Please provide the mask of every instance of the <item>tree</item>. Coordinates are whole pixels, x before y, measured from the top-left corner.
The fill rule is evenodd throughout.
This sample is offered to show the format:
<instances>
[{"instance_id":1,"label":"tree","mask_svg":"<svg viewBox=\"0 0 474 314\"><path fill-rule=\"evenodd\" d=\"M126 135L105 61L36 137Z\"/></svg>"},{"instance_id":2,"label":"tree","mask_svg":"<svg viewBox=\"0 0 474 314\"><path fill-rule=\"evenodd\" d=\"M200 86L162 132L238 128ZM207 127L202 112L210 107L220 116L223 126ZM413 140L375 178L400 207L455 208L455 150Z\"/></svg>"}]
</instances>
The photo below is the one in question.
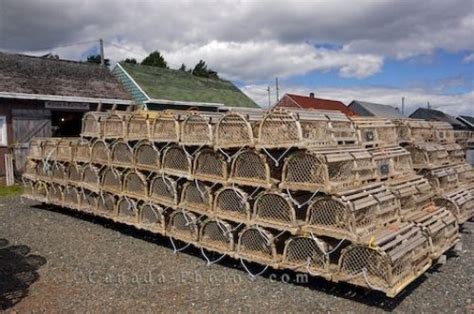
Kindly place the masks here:
<instances>
[{"instance_id":1,"label":"tree","mask_svg":"<svg viewBox=\"0 0 474 314\"><path fill-rule=\"evenodd\" d=\"M91 55L87 57L87 62L90 63L100 64L101 62L101 57L98 53L97 55ZM107 66L111 65L110 64L110 60L108 59L104 59L104 64Z\"/></svg>"},{"instance_id":2,"label":"tree","mask_svg":"<svg viewBox=\"0 0 474 314\"><path fill-rule=\"evenodd\" d=\"M127 58L121 62L131 64L137 64L137 60L134 58Z\"/></svg>"},{"instance_id":3,"label":"tree","mask_svg":"<svg viewBox=\"0 0 474 314\"><path fill-rule=\"evenodd\" d=\"M184 63L183 63L179 69L179 71L187 72L186 71L186 67Z\"/></svg>"},{"instance_id":4,"label":"tree","mask_svg":"<svg viewBox=\"0 0 474 314\"><path fill-rule=\"evenodd\" d=\"M143 60L141 64L144 65L154 66L162 68L168 68L167 62L165 61L163 57L158 51L155 51L151 53Z\"/></svg>"},{"instance_id":5,"label":"tree","mask_svg":"<svg viewBox=\"0 0 474 314\"><path fill-rule=\"evenodd\" d=\"M219 78L217 72L210 69L207 69L207 66L205 62L206 61L200 60L195 66L192 72L192 74L199 77L203 77L217 79Z\"/></svg>"}]
</instances>

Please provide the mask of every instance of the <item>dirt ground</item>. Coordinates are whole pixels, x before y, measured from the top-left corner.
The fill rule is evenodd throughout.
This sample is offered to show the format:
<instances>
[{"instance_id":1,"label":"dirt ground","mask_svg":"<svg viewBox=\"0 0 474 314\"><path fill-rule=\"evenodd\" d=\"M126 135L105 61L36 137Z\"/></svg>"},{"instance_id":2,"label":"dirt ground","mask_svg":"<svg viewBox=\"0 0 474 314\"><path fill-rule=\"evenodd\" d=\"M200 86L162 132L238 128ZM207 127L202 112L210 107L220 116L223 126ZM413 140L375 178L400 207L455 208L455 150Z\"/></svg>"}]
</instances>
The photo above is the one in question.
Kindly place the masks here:
<instances>
[{"instance_id":1,"label":"dirt ground","mask_svg":"<svg viewBox=\"0 0 474 314\"><path fill-rule=\"evenodd\" d=\"M474 311L473 303L474 243L473 239L474 223L466 223L462 232L463 250L460 254L450 254L446 264L432 269L413 283L395 299L386 298L380 293L367 291L344 284L333 284L317 278L299 276L295 273L270 270L252 280L238 263L228 258L208 267L199 250L191 248L175 255L168 239L99 219L52 207L42 208L31 202L15 198L0 198L0 309L19 312L43 311L48 312L79 312L90 311L112 312L139 311L143 312L210 311L230 312L245 311L261 312L266 311L309 312L377 312L381 311L465 313Z\"/></svg>"}]
</instances>

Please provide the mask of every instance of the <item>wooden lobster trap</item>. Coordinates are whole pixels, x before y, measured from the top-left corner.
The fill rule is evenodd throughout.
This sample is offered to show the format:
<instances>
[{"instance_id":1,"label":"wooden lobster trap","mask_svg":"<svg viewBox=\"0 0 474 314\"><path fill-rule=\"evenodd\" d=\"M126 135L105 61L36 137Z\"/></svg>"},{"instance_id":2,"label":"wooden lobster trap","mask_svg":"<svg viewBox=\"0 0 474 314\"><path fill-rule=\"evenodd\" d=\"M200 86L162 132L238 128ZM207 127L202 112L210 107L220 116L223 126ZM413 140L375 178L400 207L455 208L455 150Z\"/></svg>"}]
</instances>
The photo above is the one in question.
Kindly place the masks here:
<instances>
[{"instance_id":1,"label":"wooden lobster trap","mask_svg":"<svg viewBox=\"0 0 474 314\"><path fill-rule=\"evenodd\" d=\"M392 223L399 222L400 203L397 197L384 185L378 183L330 196L317 197L308 207L306 217L306 223L303 227L303 230L317 235L328 236L339 239L348 239L358 242L367 235L372 233L377 229Z\"/></svg>"},{"instance_id":2,"label":"wooden lobster trap","mask_svg":"<svg viewBox=\"0 0 474 314\"><path fill-rule=\"evenodd\" d=\"M304 221L305 212L304 209L298 208L295 205L293 201L287 193L264 191L256 197L253 208L252 222L264 227L275 228L273 229L284 230L294 234L298 233Z\"/></svg>"},{"instance_id":3,"label":"wooden lobster trap","mask_svg":"<svg viewBox=\"0 0 474 314\"><path fill-rule=\"evenodd\" d=\"M178 210L171 213L169 218L169 222L167 228L166 233L173 238L187 243L196 244L198 243L199 235L199 221L198 217L194 214L183 210Z\"/></svg>"},{"instance_id":4,"label":"wooden lobster trap","mask_svg":"<svg viewBox=\"0 0 474 314\"><path fill-rule=\"evenodd\" d=\"M253 262L278 268L283 256L284 247L285 241L290 237L286 233L278 235L274 232L256 225L251 225L244 228L239 235L237 250L237 256L241 259L246 261Z\"/></svg>"},{"instance_id":5,"label":"wooden lobster trap","mask_svg":"<svg viewBox=\"0 0 474 314\"><path fill-rule=\"evenodd\" d=\"M406 119L405 122L410 129L410 142L416 143L417 142L430 142L434 140L434 132L431 122L423 120L411 119Z\"/></svg>"},{"instance_id":6,"label":"wooden lobster trap","mask_svg":"<svg viewBox=\"0 0 474 314\"><path fill-rule=\"evenodd\" d=\"M448 155L448 158L451 163L457 163L464 162L466 159L466 152L462 147L461 145L454 143L450 143L452 144L447 144L443 145Z\"/></svg>"},{"instance_id":7,"label":"wooden lobster trap","mask_svg":"<svg viewBox=\"0 0 474 314\"><path fill-rule=\"evenodd\" d=\"M113 219L116 215L116 207L119 197L114 194L109 193L105 192L102 192L98 195L93 195L96 199L97 204L94 210L93 209L94 213L107 218Z\"/></svg>"},{"instance_id":8,"label":"wooden lobster trap","mask_svg":"<svg viewBox=\"0 0 474 314\"><path fill-rule=\"evenodd\" d=\"M25 178L22 178L22 184L23 190L22 197L25 198L32 200L35 200L33 194L34 189L34 185L37 181L34 180L36 179L31 179L27 178L23 177Z\"/></svg>"},{"instance_id":9,"label":"wooden lobster trap","mask_svg":"<svg viewBox=\"0 0 474 314\"><path fill-rule=\"evenodd\" d=\"M383 291L388 297L394 297L409 284L428 269L431 265L430 252L428 240L420 228L412 223L401 223L401 224L389 226L378 230L364 240L365 244L354 244L349 246L342 251L339 261L338 272L334 275L333 280L338 281L342 281L374 290Z\"/></svg>"},{"instance_id":10,"label":"wooden lobster trap","mask_svg":"<svg viewBox=\"0 0 474 314\"><path fill-rule=\"evenodd\" d=\"M228 112L219 119L215 127L215 132L214 147L218 149L238 149L242 147L254 147L256 143L256 139L258 134L258 128L263 117L264 117L264 113L261 109L256 110L246 109L236 109Z\"/></svg>"},{"instance_id":11,"label":"wooden lobster trap","mask_svg":"<svg viewBox=\"0 0 474 314\"><path fill-rule=\"evenodd\" d=\"M223 187L216 192L214 198L214 202L213 211L215 215L221 218L241 223L245 223L249 222L251 217L251 213L250 194L245 191L241 188L230 186L232 187Z\"/></svg>"},{"instance_id":12,"label":"wooden lobster trap","mask_svg":"<svg viewBox=\"0 0 474 314\"><path fill-rule=\"evenodd\" d=\"M191 179L192 177L192 173L193 163L192 156L187 152L185 148L177 145L171 145L164 150L162 160L162 170L164 174Z\"/></svg>"},{"instance_id":13,"label":"wooden lobster trap","mask_svg":"<svg viewBox=\"0 0 474 314\"><path fill-rule=\"evenodd\" d=\"M91 111L84 114L82 121L82 128L81 137L90 138L101 138L103 134L103 126L102 121L108 117L110 113L102 112L95 112Z\"/></svg>"},{"instance_id":14,"label":"wooden lobster trap","mask_svg":"<svg viewBox=\"0 0 474 314\"><path fill-rule=\"evenodd\" d=\"M66 185L63 189L63 206L74 209L79 210L81 205L82 196L81 195L81 188L74 186L70 185Z\"/></svg>"},{"instance_id":15,"label":"wooden lobster trap","mask_svg":"<svg viewBox=\"0 0 474 314\"><path fill-rule=\"evenodd\" d=\"M134 146L133 151L133 163L136 169L147 171L156 172L160 172L161 164L161 156L160 152L153 143L145 140L139 142Z\"/></svg>"},{"instance_id":16,"label":"wooden lobster trap","mask_svg":"<svg viewBox=\"0 0 474 314\"><path fill-rule=\"evenodd\" d=\"M223 254L227 254L232 255L235 249L236 240L236 236L238 228L234 223L230 223L222 220L213 218L209 218L204 221L201 225L199 238L199 242L202 247L210 251L217 252Z\"/></svg>"},{"instance_id":17,"label":"wooden lobster trap","mask_svg":"<svg viewBox=\"0 0 474 314\"><path fill-rule=\"evenodd\" d=\"M208 214L212 211L213 197L213 191L212 187L196 180L184 183L180 199L179 208L198 213L203 214Z\"/></svg>"},{"instance_id":18,"label":"wooden lobster trap","mask_svg":"<svg viewBox=\"0 0 474 314\"><path fill-rule=\"evenodd\" d=\"M56 161L57 159L58 148L58 144L61 140L61 138L44 138L42 142L42 158L47 161Z\"/></svg>"},{"instance_id":19,"label":"wooden lobster trap","mask_svg":"<svg viewBox=\"0 0 474 314\"><path fill-rule=\"evenodd\" d=\"M122 172L117 169L113 167L104 167L101 172L100 177L101 175L100 184L101 190L107 192L115 194L120 194L122 191L122 185L123 187L122 178Z\"/></svg>"},{"instance_id":20,"label":"wooden lobster trap","mask_svg":"<svg viewBox=\"0 0 474 314\"><path fill-rule=\"evenodd\" d=\"M63 162L73 162L75 158L76 154L77 145L81 140L81 138L64 138L60 139L57 145L57 153L56 160Z\"/></svg>"},{"instance_id":21,"label":"wooden lobster trap","mask_svg":"<svg viewBox=\"0 0 474 314\"><path fill-rule=\"evenodd\" d=\"M224 155L220 152L209 148L203 148L198 151L195 155L194 159L193 172L193 177L199 180L206 181L214 183L219 183L223 184L228 181L229 173L229 166Z\"/></svg>"},{"instance_id":22,"label":"wooden lobster trap","mask_svg":"<svg viewBox=\"0 0 474 314\"><path fill-rule=\"evenodd\" d=\"M135 200L126 196L123 196L118 198L116 205L116 214L114 220L124 224L131 225L135 226L138 222L138 202Z\"/></svg>"},{"instance_id":23,"label":"wooden lobster trap","mask_svg":"<svg viewBox=\"0 0 474 314\"><path fill-rule=\"evenodd\" d=\"M324 241L315 237L307 236L293 236L286 241L284 250L282 263L283 267L299 272L309 273L315 276L320 276L330 281L332 271L330 268L330 260L328 252L330 251L329 245Z\"/></svg>"},{"instance_id":24,"label":"wooden lobster trap","mask_svg":"<svg viewBox=\"0 0 474 314\"><path fill-rule=\"evenodd\" d=\"M410 152L413 163L413 168L418 169L430 169L447 164L450 162L445 146L436 143L420 142L410 144L405 148Z\"/></svg>"},{"instance_id":25,"label":"wooden lobster trap","mask_svg":"<svg viewBox=\"0 0 474 314\"><path fill-rule=\"evenodd\" d=\"M68 179L67 169L65 165L65 164L58 162L53 162L52 164L51 162L50 175L50 181L57 184L64 185Z\"/></svg>"},{"instance_id":26,"label":"wooden lobster trap","mask_svg":"<svg viewBox=\"0 0 474 314\"><path fill-rule=\"evenodd\" d=\"M387 181L388 189L400 200L400 215L403 221L408 220L408 217L430 205L435 195L427 179L420 175L414 175Z\"/></svg>"},{"instance_id":27,"label":"wooden lobster trap","mask_svg":"<svg viewBox=\"0 0 474 314\"><path fill-rule=\"evenodd\" d=\"M434 136L434 141L438 142L439 143L448 144L455 143L454 130L451 124L447 122L437 121L430 121L431 124L434 131L433 138Z\"/></svg>"},{"instance_id":28,"label":"wooden lobster trap","mask_svg":"<svg viewBox=\"0 0 474 314\"><path fill-rule=\"evenodd\" d=\"M112 111L108 116L100 120L103 125L103 132L102 136L104 139L108 139L125 138L127 131L127 123L130 118L131 114L127 112Z\"/></svg>"},{"instance_id":29,"label":"wooden lobster trap","mask_svg":"<svg viewBox=\"0 0 474 314\"><path fill-rule=\"evenodd\" d=\"M372 157L376 167L376 172L378 179L384 179L398 177L406 175L414 174L412 161L410 153L405 149L399 146L389 146L387 147L383 147L371 149L369 151Z\"/></svg>"},{"instance_id":30,"label":"wooden lobster trap","mask_svg":"<svg viewBox=\"0 0 474 314\"><path fill-rule=\"evenodd\" d=\"M454 136L455 142L463 147L467 147L468 144L473 141L474 136L474 132L473 131L463 130L454 130Z\"/></svg>"},{"instance_id":31,"label":"wooden lobster trap","mask_svg":"<svg viewBox=\"0 0 474 314\"><path fill-rule=\"evenodd\" d=\"M277 185L280 180L280 175L281 171L275 167L273 163L268 156L251 149L243 150L234 156L231 166L231 172L228 181L232 183L256 187L270 188Z\"/></svg>"},{"instance_id":32,"label":"wooden lobster trap","mask_svg":"<svg viewBox=\"0 0 474 314\"><path fill-rule=\"evenodd\" d=\"M27 179L33 181L37 180L38 178L38 168L41 162L37 160L28 159L25 163L24 171L22 175L23 180L24 179Z\"/></svg>"},{"instance_id":33,"label":"wooden lobster trap","mask_svg":"<svg viewBox=\"0 0 474 314\"><path fill-rule=\"evenodd\" d=\"M461 185L470 184L474 182L474 168L469 164L465 162L451 166L456 171L458 179L458 183Z\"/></svg>"},{"instance_id":34,"label":"wooden lobster trap","mask_svg":"<svg viewBox=\"0 0 474 314\"><path fill-rule=\"evenodd\" d=\"M28 158L31 159L35 160L39 160L43 159L43 138L32 138L29 143Z\"/></svg>"},{"instance_id":35,"label":"wooden lobster trap","mask_svg":"<svg viewBox=\"0 0 474 314\"><path fill-rule=\"evenodd\" d=\"M319 191L328 193L332 193L356 187L370 180L375 179L375 166L372 160L372 156L364 149L354 147L346 148L309 149L307 150L294 152L285 159L282 171L282 181L279 186L284 189L309 191L310 192Z\"/></svg>"},{"instance_id":36,"label":"wooden lobster trap","mask_svg":"<svg viewBox=\"0 0 474 314\"><path fill-rule=\"evenodd\" d=\"M77 144L75 151L74 161L80 163L89 163L91 160L91 144L88 140L84 139L81 139Z\"/></svg>"},{"instance_id":37,"label":"wooden lobster trap","mask_svg":"<svg viewBox=\"0 0 474 314\"><path fill-rule=\"evenodd\" d=\"M141 110L138 110L132 113L126 122L127 127L126 128L126 136L125 136L128 141L136 141L145 140L149 138L152 126L153 117L155 117L159 114L157 112L153 112Z\"/></svg>"},{"instance_id":38,"label":"wooden lobster trap","mask_svg":"<svg viewBox=\"0 0 474 314\"><path fill-rule=\"evenodd\" d=\"M179 195L180 191L179 190L178 182L172 178L164 175L158 175L151 179L149 194L149 199L165 207L177 208L180 200Z\"/></svg>"},{"instance_id":39,"label":"wooden lobster trap","mask_svg":"<svg viewBox=\"0 0 474 314\"><path fill-rule=\"evenodd\" d=\"M52 163L50 162L42 161L38 161L36 164L36 175L37 179L45 181L50 181L52 174Z\"/></svg>"},{"instance_id":40,"label":"wooden lobster trap","mask_svg":"<svg viewBox=\"0 0 474 314\"><path fill-rule=\"evenodd\" d=\"M214 136L215 126L217 122L223 115L222 113L205 112L192 112L184 118L181 124L181 132L180 143L184 145L194 146L201 146L206 145L212 147L214 143Z\"/></svg>"},{"instance_id":41,"label":"wooden lobster trap","mask_svg":"<svg viewBox=\"0 0 474 314\"><path fill-rule=\"evenodd\" d=\"M435 169L422 171L422 175L427 178L431 185L434 190L439 194L443 194L450 191L454 190L459 184L458 177L457 173L454 167L450 166L446 166Z\"/></svg>"},{"instance_id":42,"label":"wooden lobster trap","mask_svg":"<svg viewBox=\"0 0 474 314\"><path fill-rule=\"evenodd\" d=\"M162 207L158 205L151 202L140 202L138 205L138 224L135 226L140 229L146 230L163 235L165 234L167 218Z\"/></svg>"},{"instance_id":43,"label":"wooden lobster trap","mask_svg":"<svg viewBox=\"0 0 474 314\"><path fill-rule=\"evenodd\" d=\"M410 216L410 220L420 227L425 233L429 242L431 257L433 260L437 259L460 241L459 230L456 219L452 213L444 208L431 205L416 213L416 215Z\"/></svg>"},{"instance_id":44,"label":"wooden lobster trap","mask_svg":"<svg viewBox=\"0 0 474 314\"><path fill-rule=\"evenodd\" d=\"M82 185L84 189L98 193L100 190L100 168L92 164L88 164L84 166L82 173Z\"/></svg>"},{"instance_id":45,"label":"wooden lobster trap","mask_svg":"<svg viewBox=\"0 0 474 314\"><path fill-rule=\"evenodd\" d=\"M334 111L328 110L330 111L324 111L325 116L329 119L329 132L332 140L335 145L354 145L359 144L357 133L353 123L346 115L341 112ZM309 145L315 145L310 142Z\"/></svg>"},{"instance_id":46,"label":"wooden lobster trap","mask_svg":"<svg viewBox=\"0 0 474 314\"><path fill-rule=\"evenodd\" d=\"M434 200L435 205L441 207L445 208L453 214L456 219L458 224L462 224L472 217L474 216L474 190L472 187L468 188L464 188L456 190L452 192L446 193L435 199Z\"/></svg>"},{"instance_id":47,"label":"wooden lobster trap","mask_svg":"<svg viewBox=\"0 0 474 314\"><path fill-rule=\"evenodd\" d=\"M187 114L186 112L182 112L166 110L167 111L160 112L156 117L151 120L151 128L149 137L150 141L161 143L179 143L180 139L180 122Z\"/></svg>"},{"instance_id":48,"label":"wooden lobster trap","mask_svg":"<svg viewBox=\"0 0 474 314\"><path fill-rule=\"evenodd\" d=\"M59 206L63 206L63 187L60 185L55 183L51 183L47 185L47 202L54 205Z\"/></svg>"},{"instance_id":49,"label":"wooden lobster trap","mask_svg":"<svg viewBox=\"0 0 474 314\"><path fill-rule=\"evenodd\" d=\"M112 144L110 148L109 158L109 164L115 167L122 168L130 168L134 166L134 157L133 148L126 141L122 140L117 140Z\"/></svg>"},{"instance_id":50,"label":"wooden lobster trap","mask_svg":"<svg viewBox=\"0 0 474 314\"><path fill-rule=\"evenodd\" d=\"M354 124L357 130L358 139L361 144L367 147L376 147L385 146L398 145L397 133L397 129L395 124L391 120L382 118L374 117L349 117Z\"/></svg>"},{"instance_id":51,"label":"wooden lobster trap","mask_svg":"<svg viewBox=\"0 0 474 314\"><path fill-rule=\"evenodd\" d=\"M104 140L98 139L92 143L91 148L91 157L90 162L95 164L106 165L109 163L110 155L110 151L108 145Z\"/></svg>"},{"instance_id":52,"label":"wooden lobster trap","mask_svg":"<svg viewBox=\"0 0 474 314\"><path fill-rule=\"evenodd\" d=\"M48 196L48 186L46 182L42 181L37 181L33 183L31 197L34 200L45 203L48 201L47 194Z\"/></svg>"},{"instance_id":53,"label":"wooden lobster trap","mask_svg":"<svg viewBox=\"0 0 474 314\"><path fill-rule=\"evenodd\" d=\"M74 163L69 163L65 165L67 166L66 167L67 183L71 185L77 186L81 186L82 185L84 166L80 164Z\"/></svg>"},{"instance_id":54,"label":"wooden lobster trap","mask_svg":"<svg viewBox=\"0 0 474 314\"><path fill-rule=\"evenodd\" d=\"M129 170L123 174L122 189L122 193L124 196L141 199L146 201L148 197L148 181L146 176L142 173L138 171L134 170Z\"/></svg>"}]
</instances>

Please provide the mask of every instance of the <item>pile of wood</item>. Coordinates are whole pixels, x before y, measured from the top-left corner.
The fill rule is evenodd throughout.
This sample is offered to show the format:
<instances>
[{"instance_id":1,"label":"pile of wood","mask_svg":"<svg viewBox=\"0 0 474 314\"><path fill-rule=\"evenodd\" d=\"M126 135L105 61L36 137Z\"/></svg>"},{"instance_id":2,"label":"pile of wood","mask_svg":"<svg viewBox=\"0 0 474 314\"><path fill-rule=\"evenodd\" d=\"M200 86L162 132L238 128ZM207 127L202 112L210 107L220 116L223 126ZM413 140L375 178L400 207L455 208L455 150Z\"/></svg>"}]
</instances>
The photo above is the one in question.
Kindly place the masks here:
<instances>
[{"instance_id":1,"label":"pile of wood","mask_svg":"<svg viewBox=\"0 0 474 314\"><path fill-rule=\"evenodd\" d=\"M146 112L91 112L84 116L82 138L39 138L31 142L28 162L24 176L25 197L89 213L170 237L176 249L190 244L199 247L207 260L213 254L225 254L240 260L247 270L246 263L252 262L279 269L289 269L322 277L337 282L342 281L384 292L393 297L431 266L433 262L459 242L458 225L472 215L473 201L461 202L472 197L472 169L459 160L459 154L453 153L457 161L449 166L456 171L456 186L465 186L463 195L446 195L444 179L438 185L428 176L424 177L415 173L412 157L415 152L398 145L401 124L388 120L367 118L350 118L336 112L277 109L269 111L245 110L216 113L180 111ZM444 160L435 149L435 157L419 143L421 154L433 165L444 167Z\"/></svg>"}]
</instances>

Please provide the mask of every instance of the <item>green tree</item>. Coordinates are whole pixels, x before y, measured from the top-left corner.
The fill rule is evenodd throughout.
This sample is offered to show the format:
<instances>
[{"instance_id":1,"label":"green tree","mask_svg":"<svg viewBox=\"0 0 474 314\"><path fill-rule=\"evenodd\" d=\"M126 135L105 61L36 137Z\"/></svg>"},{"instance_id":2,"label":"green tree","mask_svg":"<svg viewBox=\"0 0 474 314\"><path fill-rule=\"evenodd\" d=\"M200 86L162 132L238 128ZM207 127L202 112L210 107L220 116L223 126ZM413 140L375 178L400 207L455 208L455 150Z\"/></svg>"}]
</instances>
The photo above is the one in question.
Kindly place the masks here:
<instances>
[{"instance_id":1,"label":"green tree","mask_svg":"<svg viewBox=\"0 0 474 314\"><path fill-rule=\"evenodd\" d=\"M151 53L143 60L141 64L144 65L154 66L162 68L168 68L167 62L165 61L163 57L158 51L155 51Z\"/></svg>"},{"instance_id":2,"label":"green tree","mask_svg":"<svg viewBox=\"0 0 474 314\"><path fill-rule=\"evenodd\" d=\"M98 53L97 55L91 55L87 57L87 62L90 63L100 64L101 62L101 57ZM110 60L108 59L104 59L104 62L106 66L109 66L110 64Z\"/></svg>"},{"instance_id":3,"label":"green tree","mask_svg":"<svg viewBox=\"0 0 474 314\"><path fill-rule=\"evenodd\" d=\"M137 60L134 58L127 58L121 62L124 62L122 63L137 64Z\"/></svg>"},{"instance_id":4,"label":"green tree","mask_svg":"<svg viewBox=\"0 0 474 314\"><path fill-rule=\"evenodd\" d=\"M179 71L187 72L185 71L187 70L185 64L183 63L179 69Z\"/></svg>"},{"instance_id":5,"label":"green tree","mask_svg":"<svg viewBox=\"0 0 474 314\"><path fill-rule=\"evenodd\" d=\"M207 68L205 61L201 60L195 65L195 66L192 72L192 74L199 77L203 77L217 79L219 78L217 72Z\"/></svg>"}]
</instances>

